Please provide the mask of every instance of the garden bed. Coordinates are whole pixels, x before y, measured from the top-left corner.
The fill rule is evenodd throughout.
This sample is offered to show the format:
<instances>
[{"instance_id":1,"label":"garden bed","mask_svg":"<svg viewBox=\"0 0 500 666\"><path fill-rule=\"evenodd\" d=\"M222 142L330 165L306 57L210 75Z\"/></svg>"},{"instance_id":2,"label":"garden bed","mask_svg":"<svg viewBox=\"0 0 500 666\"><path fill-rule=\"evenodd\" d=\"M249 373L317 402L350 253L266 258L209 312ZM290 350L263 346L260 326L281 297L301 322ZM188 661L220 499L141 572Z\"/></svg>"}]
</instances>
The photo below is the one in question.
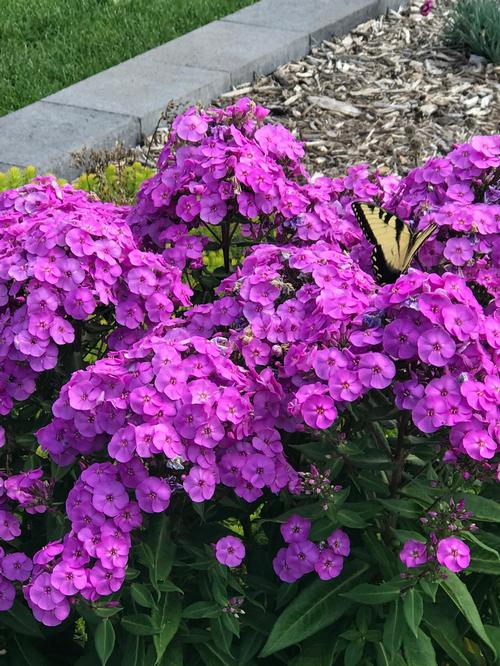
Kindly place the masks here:
<instances>
[{"instance_id":1,"label":"garden bed","mask_svg":"<svg viewBox=\"0 0 500 666\"><path fill-rule=\"evenodd\" d=\"M493 134L500 127L500 67L488 64L481 58L467 55L446 45L443 37L444 7L423 18L419 11L422 2L418 0L400 12L391 11L388 16L366 22L344 36L324 41L302 60L284 65L270 75L240 86L222 96L217 102L221 107L245 95L272 110L272 116L291 130L306 143L306 163L310 171L342 176L348 165L363 162L387 172L405 173L430 154L447 152L454 142L461 142L475 134ZM159 132L149 156L153 164L165 138L165 132Z\"/></svg>"}]
</instances>

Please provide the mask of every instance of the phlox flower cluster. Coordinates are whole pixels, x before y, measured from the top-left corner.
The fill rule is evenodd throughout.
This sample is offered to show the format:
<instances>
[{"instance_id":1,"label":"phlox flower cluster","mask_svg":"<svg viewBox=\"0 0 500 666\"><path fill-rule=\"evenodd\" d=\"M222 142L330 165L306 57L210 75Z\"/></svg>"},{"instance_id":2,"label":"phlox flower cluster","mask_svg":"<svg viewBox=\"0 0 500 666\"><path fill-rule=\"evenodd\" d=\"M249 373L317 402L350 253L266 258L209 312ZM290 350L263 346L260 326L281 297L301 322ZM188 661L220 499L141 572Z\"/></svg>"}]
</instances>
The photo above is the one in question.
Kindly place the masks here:
<instances>
[{"instance_id":1,"label":"phlox flower cluster","mask_svg":"<svg viewBox=\"0 0 500 666\"><path fill-rule=\"evenodd\" d=\"M298 515L292 515L280 528L282 536L288 546L279 550L273 561L273 566L276 573L284 582L294 582L308 573L315 571L322 580L327 580L337 577L340 573L343 567L344 558L350 554L350 541L348 535L341 529L335 529L325 542L317 544L310 540L311 521Z\"/></svg>"},{"instance_id":2,"label":"phlox flower cluster","mask_svg":"<svg viewBox=\"0 0 500 666\"><path fill-rule=\"evenodd\" d=\"M404 219L416 220L416 226L421 229L432 223L438 225L438 230L419 252L418 260L423 268L429 272L453 272L464 277L469 284L475 283L483 286L496 301L497 308L500 302L500 200L498 189L498 169L500 165L500 136L474 136L470 143L457 145L447 156L430 158L424 165L413 170L401 180L392 198L388 202L391 208Z\"/></svg>"},{"instance_id":3,"label":"phlox flower cluster","mask_svg":"<svg viewBox=\"0 0 500 666\"><path fill-rule=\"evenodd\" d=\"M444 575L438 566L440 565L455 573L469 567L471 557L469 546L460 538L455 535L477 531L477 526L470 521L472 514L464 509L464 500L455 503L452 498L446 507L439 510L429 511L420 521L426 529L428 536L426 541L406 540L400 553L400 559L408 568L423 567L421 571L428 575Z\"/></svg>"},{"instance_id":4,"label":"phlox flower cluster","mask_svg":"<svg viewBox=\"0 0 500 666\"><path fill-rule=\"evenodd\" d=\"M496 467L487 463L495 456L500 436L500 418L499 410L500 380L498 372L499 338L495 333L500 324L497 313L486 314L463 278L451 273L439 275L413 271L406 276L402 276L394 286L387 286L380 290L374 302L385 315L386 323L380 331L382 348L391 358L406 366L399 374L401 378L393 386L396 404L399 408L411 411L414 424L424 433L433 433L444 427L448 427L451 447L444 458L451 462L462 456L480 462L485 470L495 471Z\"/></svg>"},{"instance_id":5,"label":"phlox flower cluster","mask_svg":"<svg viewBox=\"0 0 500 666\"><path fill-rule=\"evenodd\" d=\"M137 460L128 465L114 465L110 463L94 463L84 470L69 494L66 503L66 512L71 524L71 529L62 540L49 543L33 556L34 568L30 579L23 589L24 596L36 619L49 626L57 625L67 617L70 611L70 604L79 594L90 602L117 591L123 585L131 542L130 532L141 525L142 520L141 511L163 511L168 507L171 489L164 479L148 475L146 468ZM128 494L132 492L136 495L134 500Z\"/></svg>"},{"instance_id":6,"label":"phlox flower cluster","mask_svg":"<svg viewBox=\"0 0 500 666\"><path fill-rule=\"evenodd\" d=\"M143 184L136 205L129 218L132 227L139 235L163 249L165 257L177 266L199 264L203 247L202 237L189 235L188 230L201 226L213 227L227 220L240 219L244 224L258 217L261 224L269 228L274 227L304 211L308 202L294 176L305 174L300 162L304 152L302 145L281 125L263 125L269 111L244 98L226 109L210 108L205 112L191 108L175 119L167 142L159 158L158 173Z\"/></svg>"},{"instance_id":7,"label":"phlox flower cluster","mask_svg":"<svg viewBox=\"0 0 500 666\"><path fill-rule=\"evenodd\" d=\"M59 347L75 342L75 322L85 322L102 312L102 307L111 306L115 322L135 338L142 333L142 328L168 319L175 306L189 304L190 289L182 283L180 270L167 264L160 256L139 250L125 221L126 209L96 201L81 191L75 191L68 185L61 187L53 178L40 178L21 188L0 193L0 414L8 414L15 401L23 401L34 392L36 375L57 365ZM122 335L117 329L109 343L119 345Z\"/></svg>"},{"instance_id":8,"label":"phlox flower cluster","mask_svg":"<svg viewBox=\"0 0 500 666\"><path fill-rule=\"evenodd\" d=\"M233 488L237 495L251 502L261 496L265 486L274 492L297 483L298 478L286 461L278 429L280 412L268 406L282 403L279 386L266 371L260 374L240 368L228 358L227 350L217 338L213 340L191 335L184 327L173 324L146 336L128 351L113 354L88 369L74 374L53 406L54 420L38 432L39 442L59 464L68 464L77 455L105 448L111 458L120 466L135 467L145 461L149 467L190 468L181 476L182 486L194 503L212 499L217 483Z\"/></svg>"},{"instance_id":9,"label":"phlox flower cluster","mask_svg":"<svg viewBox=\"0 0 500 666\"><path fill-rule=\"evenodd\" d=\"M12 542L21 536L21 521L19 517L23 512L33 515L44 513L50 500L53 483L42 480L43 469L34 469L26 472L0 477L0 539L4 542ZM0 547L0 610L8 610L12 607L16 593L15 583L24 582L30 577L33 564L31 558L21 552L15 551L5 553L4 549Z\"/></svg>"},{"instance_id":10,"label":"phlox flower cluster","mask_svg":"<svg viewBox=\"0 0 500 666\"><path fill-rule=\"evenodd\" d=\"M394 363L387 357L367 350L362 359L343 349L352 323L366 311L375 288L374 281L336 244L319 241L307 247L261 245L245 260L241 269L222 283L220 291L223 296L213 307L234 310L238 304L238 330L231 337L248 367L270 366L286 392L290 416L312 428L325 429L331 426L337 417L339 404L346 401L354 401L372 388L383 388L389 385L395 373ZM368 332L368 344L362 341L360 346L369 347L373 341ZM377 363L382 370L376 376L372 368Z\"/></svg>"}]
</instances>

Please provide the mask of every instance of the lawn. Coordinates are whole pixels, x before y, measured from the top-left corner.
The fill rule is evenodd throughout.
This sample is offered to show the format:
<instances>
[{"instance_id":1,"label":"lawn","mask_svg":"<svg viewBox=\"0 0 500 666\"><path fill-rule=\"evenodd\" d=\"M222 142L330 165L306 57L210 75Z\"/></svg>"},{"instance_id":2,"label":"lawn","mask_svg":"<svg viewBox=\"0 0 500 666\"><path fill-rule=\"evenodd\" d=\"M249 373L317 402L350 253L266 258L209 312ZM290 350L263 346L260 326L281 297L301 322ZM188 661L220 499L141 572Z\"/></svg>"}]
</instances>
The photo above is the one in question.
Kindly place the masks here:
<instances>
[{"instance_id":1,"label":"lawn","mask_svg":"<svg viewBox=\"0 0 500 666\"><path fill-rule=\"evenodd\" d=\"M252 3L255 0L38 0L32 3L21 0L3 0L0 27L1 58L0 63L0 115L6 114L100 71Z\"/></svg>"}]
</instances>

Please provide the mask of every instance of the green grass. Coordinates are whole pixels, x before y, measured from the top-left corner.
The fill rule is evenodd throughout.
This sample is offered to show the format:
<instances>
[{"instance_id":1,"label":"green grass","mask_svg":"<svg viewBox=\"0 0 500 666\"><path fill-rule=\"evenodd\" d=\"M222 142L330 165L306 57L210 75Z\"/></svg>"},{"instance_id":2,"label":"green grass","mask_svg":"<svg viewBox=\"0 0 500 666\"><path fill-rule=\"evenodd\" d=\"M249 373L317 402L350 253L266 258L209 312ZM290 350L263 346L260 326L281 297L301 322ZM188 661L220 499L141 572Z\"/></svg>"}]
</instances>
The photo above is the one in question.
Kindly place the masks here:
<instances>
[{"instance_id":1,"label":"green grass","mask_svg":"<svg viewBox=\"0 0 500 666\"><path fill-rule=\"evenodd\" d=\"M13 111L76 82L218 18L251 4L254 0L0 0L0 116Z\"/></svg>"},{"instance_id":2,"label":"green grass","mask_svg":"<svg viewBox=\"0 0 500 666\"><path fill-rule=\"evenodd\" d=\"M448 18L446 28L446 37L451 44L465 48L472 53L483 56L495 64L500 64L500 0L456 0L452 6Z\"/></svg>"}]
</instances>

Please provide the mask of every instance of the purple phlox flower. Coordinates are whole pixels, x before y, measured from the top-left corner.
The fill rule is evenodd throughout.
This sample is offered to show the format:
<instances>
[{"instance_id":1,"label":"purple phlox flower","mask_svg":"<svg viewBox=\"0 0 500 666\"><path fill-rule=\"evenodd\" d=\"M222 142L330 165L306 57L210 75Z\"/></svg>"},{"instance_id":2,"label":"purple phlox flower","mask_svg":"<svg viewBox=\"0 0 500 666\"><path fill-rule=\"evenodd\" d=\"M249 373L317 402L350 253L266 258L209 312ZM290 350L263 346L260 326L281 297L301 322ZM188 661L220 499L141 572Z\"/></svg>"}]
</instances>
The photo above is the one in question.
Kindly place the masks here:
<instances>
[{"instance_id":1,"label":"purple phlox flower","mask_svg":"<svg viewBox=\"0 0 500 666\"><path fill-rule=\"evenodd\" d=\"M197 142L203 138L208 128L206 120L196 113L186 113L176 119L173 128L181 139L192 142Z\"/></svg>"},{"instance_id":2,"label":"purple phlox flower","mask_svg":"<svg viewBox=\"0 0 500 666\"><path fill-rule=\"evenodd\" d=\"M15 598L16 594L16 589L12 583L2 576L0 576L0 611L7 611L11 609L14 603Z\"/></svg>"},{"instance_id":3,"label":"purple phlox flower","mask_svg":"<svg viewBox=\"0 0 500 666\"><path fill-rule=\"evenodd\" d=\"M85 569L81 568L74 568L64 561L55 566L50 577L50 581L54 588L66 596L72 596L86 587L87 583L87 573Z\"/></svg>"},{"instance_id":4,"label":"purple phlox flower","mask_svg":"<svg viewBox=\"0 0 500 666\"><path fill-rule=\"evenodd\" d=\"M295 542L289 545L287 549L287 561L291 569L299 571L301 575L313 571L316 563L319 557L319 550L317 545L308 540L306 540L299 542Z\"/></svg>"},{"instance_id":5,"label":"purple phlox flower","mask_svg":"<svg viewBox=\"0 0 500 666\"><path fill-rule=\"evenodd\" d=\"M364 386L372 388L381 389L386 388L391 382L396 373L396 369L393 362L386 355L376 352L369 352L361 356L358 368L358 372L359 378Z\"/></svg>"},{"instance_id":6,"label":"purple phlox flower","mask_svg":"<svg viewBox=\"0 0 500 666\"><path fill-rule=\"evenodd\" d=\"M99 596L106 596L120 589L125 579L125 569L116 567L112 569L105 569L100 563L96 563L89 573L89 582L95 590Z\"/></svg>"},{"instance_id":7,"label":"purple phlox flower","mask_svg":"<svg viewBox=\"0 0 500 666\"><path fill-rule=\"evenodd\" d=\"M183 481L183 487L193 502L201 502L205 500L211 499L215 491L216 480L214 474L210 471L194 465Z\"/></svg>"},{"instance_id":8,"label":"purple phlox flower","mask_svg":"<svg viewBox=\"0 0 500 666\"><path fill-rule=\"evenodd\" d=\"M462 444L468 455L475 460L480 461L484 459L489 459L493 458L497 450L497 446L495 442L485 430L475 429L471 429L463 438Z\"/></svg>"},{"instance_id":9,"label":"purple phlox flower","mask_svg":"<svg viewBox=\"0 0 500 666\"><path fill-rule=\"evenodd\" d=\"M284 582L292 583L299 579L302 574L297 568L292 568L287 560L288 548L281 548L273 560L273 568L278 577Z\"/></svg>"},{"instance_id":10,"label":"purple phlox flower","mask_svg":"<svg viewBox=\"0 0 500 666\"><path fill-rule=\"evenodd\" d=\"M443 252L445 257L455 266L462 266L472 259L474 252L473 247L470 241L463 237L458 238L452 238L447 241Z\"/></svg>"},{"instance_id":11,"label":"purple phlox flower","mask_svg":"<svg viewBox=\"0 0 500 666\"><path fill-rule=\"evenodd\" d=\"M327 541L329 546L334 553L343 557L347 557L350 553L350 540L348 536L342 529L338 528L328 537Z\"/></svg>"},{"instance_id":12,"label":"purple phlox flower","mask_svg":"<svg viewBox=\"0 0 500 666\"><path fill-rule=\"evenodd\" d=\"M423 333L419 336L417 345L419 358L424 362L439 367L444 367L454 355L456 350L456 344L448 333L438 328L433 328Z\"/></svg>"},{"instance_id":13,"label":"purple phlox flower","mask_svg":"<svg viewBox=\"0 0 500 666\"><path fill-rule=\"evenodd\" d=\"M450 537L440 540L437 546L437 559L439 563L447 568L451 571L456 573L468 567L470 563L470 549L463 541L455 537Z\"/></svg>"},{"instance_id":14,"label":"purple phlox flower","mask_svg":"<svg viewBox=\"0 0 500 666\"><path fill-rule=\"evenodd\" d=\"M411 539L406 541L400 553L400 559L407 567L412 568L424 564L428 561L427 548L426 544Z\"/></svg>"},{"instance_id":15,"label":"purple phlox flower","mask_svg":"<svg viewBox=\"0 0 500 666\"><path fill-rule=\"evenodd\" d=\"M331 397L325 395L311 394L304 402L301 407L301 412L306 424L313 428L325 429L331 426L337 416L337 410Z\"/></svg>"},{"instance_id":16,"label":"purple phlox flower","mask_svg":"<svg viewBox=\"0 0 500 666\"><path fill-rule=\"evenodd\" d=\"M431 13L433 8L434 0L424 0L424 1L420 8L420 12L423 17L427 16Z\"/></svg>"},{"instance_id":17,"label":"purple phlox flower","mask_svg":"<svg viewBox=\"0 0 500 666\"><path fill-rule=\"evenodd\" d=\"M280 530L284 540L288 543L300 542L305 541L308 539L311 527L311 522L310 520L299 515L295 514L290 517L285 523L280 526Z\"/></svg>"},{"instance_id":18,"label":"purple phlox flower","mask_svg":"<svg viewBox=\"0 0 500 666\"><path fill-rule=\"evenodd\" d=\"M1 562L1 567L3 575L10 581L26 581L30 575L33 567L33 563L31 559L23 553L18 552L5 555Z\"/></svg>"},{"instance_id":19,"label":"purple phlox flower","mask_svg":"<svg viewBox=\"0 0 500 666\"><path fill-rule=\"evenodd\" d=\"M29 589L29 599L33 604L43 610L49 611L54 609L64 600L64 594L55 588L51 580L51 574L44 572L35 578Z\"/></svg>"},{"instance_id":20,"label":"purple phlox flower","mask_svg":"<svg viewBox=\"0 0 500 666\"><path fill-rule=\"evenodd\" d=\"M149 513L156 513L164 511L169 505L171 493L171 489L165 481L156 477L147 477L136 487L135 491L138 504L141 509Z\"/></svg>"},{"instance_id":21,"label":"purple phlox flower","mask_svg":"<svg viewBox=\"0 0 500 666\"><path fill-rule=\"evenodd\" d=\"M320 553L318 558L314 566L315 570L318 574L319 578L323 580L329 580L339 576L343 568L344 558L337 554L330 548L324 548Z\"/></svg>"},{"instance_id":22,"label":"purple phlox flower","mask_svg":"<svg viewBox=\"0 0 500 666\"><path fill-rule=\"evenodd\" d=\"M5 510L0 509L0 538L6 541L10 541L17 537L21 535L21 530L19 521L17 517Z\"/></svg>"},{"instance_id":23,"label":"purple phlox flower","mask_svg":"<svg viewBox=\"0 0 500 666\"><path fill-rule=\"evenodd\" d=\"M216 558L220 563L229 567L236 567L241 564L245 556L245 546L239 538L232 536L227 536L218 540L215 547Z\"/></svg>"},{"instance_id":24,"label":"purple phlox flower","mask_svg":"<svg viewBox=\"0 0 500 666\"><path fill-rule=\"evenodd\" d=\"M129 502L129 497L124 487L121 483L114 481L104 481L95 485L92 497L92 503L94 508L108 516L112 517L117 515Z\"/></svg>"}]
</instances>

